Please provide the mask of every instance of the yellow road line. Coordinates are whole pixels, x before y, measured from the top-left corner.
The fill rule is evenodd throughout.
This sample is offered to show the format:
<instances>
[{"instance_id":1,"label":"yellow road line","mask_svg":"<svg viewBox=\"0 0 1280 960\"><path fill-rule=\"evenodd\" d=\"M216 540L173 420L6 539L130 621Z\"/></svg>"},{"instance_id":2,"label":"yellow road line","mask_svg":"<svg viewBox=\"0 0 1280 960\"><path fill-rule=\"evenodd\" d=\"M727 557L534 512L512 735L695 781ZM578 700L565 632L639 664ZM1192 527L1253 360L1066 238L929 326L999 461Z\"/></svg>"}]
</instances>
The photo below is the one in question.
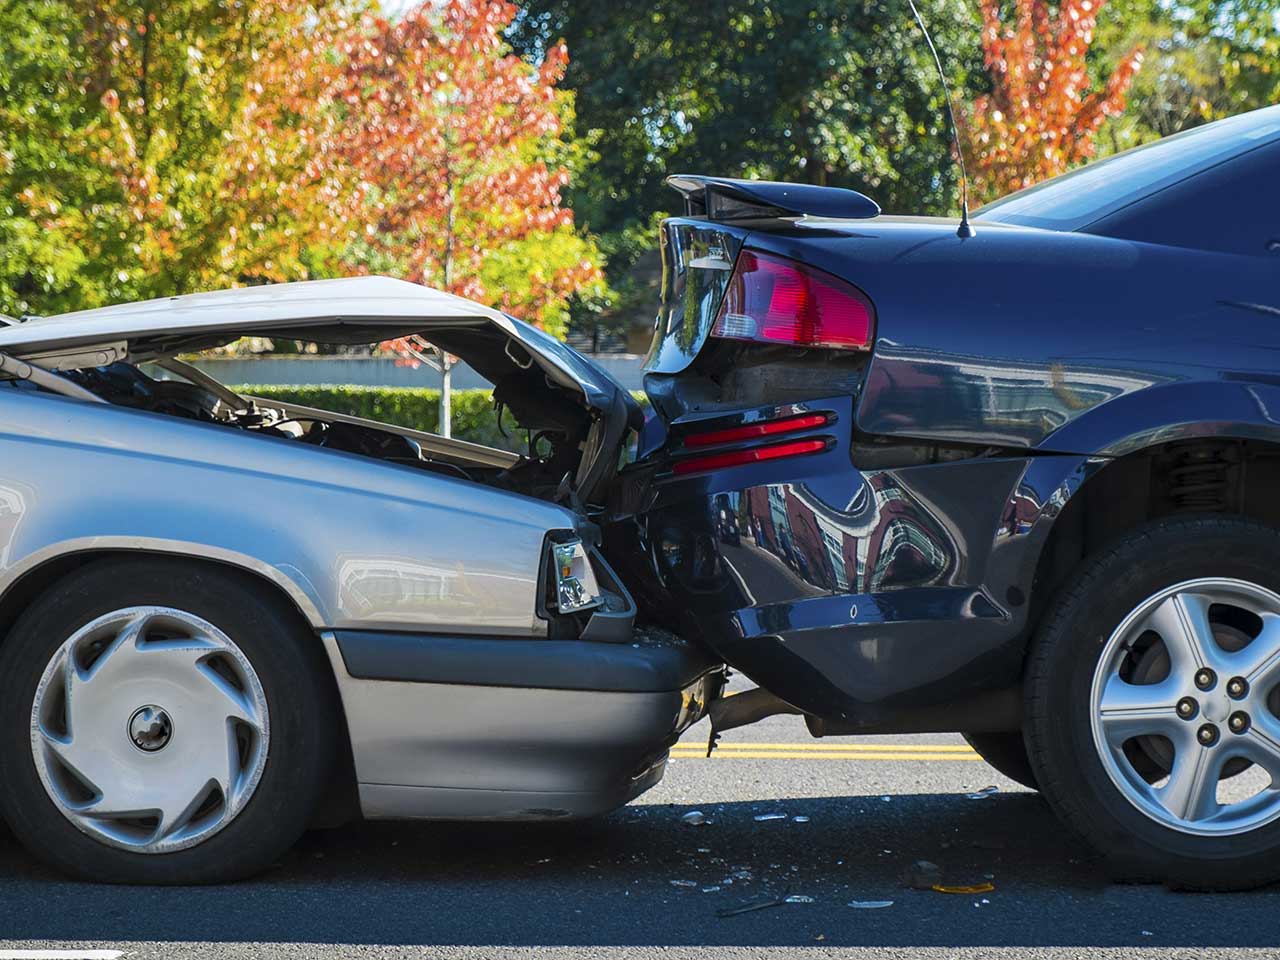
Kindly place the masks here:
<instances>
[{"instance_id":1,"label":"yellow road line","mask_svg":"<svg viewBox=\"0 0 1280 960\"><path fill-rule=\"evenodd\" d=\"M977 761L982 759L977 754L947 753L893 752L798 752L762 751L758 752L740 751L721 752L717 749L711 758L728 759L860 760L947 761ZM705 758L705 747L695 750L672 749L671 758L690 759Z\"/></svg>"},{"instance_id":2,"label":"yellow road line","mask_svg":"<svg viewBox=\"0 0 1280 960\"><path fill-rule=\"evenodd\" d=\"M754 751L773 750L829 752L844 751L867 752L909 752L936 753L951 752L965 754L974 754L973 749L967 745L937 744L867 743L824 743L820 742L795 743L721 742L716 750L749 750ZM689 741L676 744L675 749L705 748L705 742Z\"/></svg>"}]
</instances>

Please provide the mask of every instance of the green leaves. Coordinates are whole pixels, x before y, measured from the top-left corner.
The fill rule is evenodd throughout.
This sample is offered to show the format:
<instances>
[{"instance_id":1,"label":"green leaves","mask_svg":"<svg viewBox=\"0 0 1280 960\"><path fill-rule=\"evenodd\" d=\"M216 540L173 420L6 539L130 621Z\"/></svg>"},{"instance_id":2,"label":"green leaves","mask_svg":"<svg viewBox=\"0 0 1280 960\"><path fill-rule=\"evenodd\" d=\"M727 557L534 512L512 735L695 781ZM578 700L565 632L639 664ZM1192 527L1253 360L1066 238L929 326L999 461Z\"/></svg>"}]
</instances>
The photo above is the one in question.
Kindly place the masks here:
<instances>
[{"instance_id":1,"label":"green leaves","mask_svg":"<svg viewBox=\"0 0 1280 960\"><path fill-rule=\"evenodd\" d=\"M241 385L233 388L240 393L374 420L393 425L431 432L438 431L440 390L431 388L406 388L347 386L269 386ZM521 453L527 452L527 438L524 431L519 429L508 412L504 420L505 437L499 429L490 389L452 390L452 434L455 438Z\"/></svg>"},{"instance_id":2,"label":"green leaves","mask_svg":"<svg viewBox=\"0 0 1280 960\"><path fill-rule=\"evenodd\" d=\"M563 36L571 54L564 84L576 92L579 129L601 158L571 190L573 210L591 229L610 232L647 221L655 210L675 211L677 197L661 183L669 172L700 172L824 183L864 190L892 211L938 213L950 210L953 181L944 134L941 93L905 4L826 0L805 4L776 0L741 0L696 4L669 1L583 4L565 0L529 0L508 33L516 47L532 57ZM957 0L941 0L928 13L957 82L978 62L978 21L970 6Z\"/></svg>"},{"instance_id":3,"label":"green leaves","mask_svg":"<svg viewBox=\"0 0 1280 960\"><path fill-rule=\"evenodd\" d=\"M237 392L374 420L392 425L432 432L438 432L440 390L431 388L403 388L348 386L266 386L242 385L234 388ZM504 426L510 436L504 437L499 430L490 390L479 389L451 391L452 433L455 438L524 453L527 443L523 432L516 429L509 416Z\"/></svg>"},{"instance_id":4,"label":"green leaves","mask_svg":"<svg viewBox=\"0 0 1280 960\"><path fill-rule=\"evenodd\" d=\"M393 23L374 15L374 0L107 0L91 5L72 0L29 0L0 4L0 259L0 312L53 312L241 284L379 271L397 274L482 300L562 331L571 295L600 296L600 253L589 238L577 233L561 194L582 153L571 145L572 96L557 90L566 52L554 44L536 65L512 54L500 36L517 9L502 0L451 0L414 7Z\"/></svg>"}]
</instances>

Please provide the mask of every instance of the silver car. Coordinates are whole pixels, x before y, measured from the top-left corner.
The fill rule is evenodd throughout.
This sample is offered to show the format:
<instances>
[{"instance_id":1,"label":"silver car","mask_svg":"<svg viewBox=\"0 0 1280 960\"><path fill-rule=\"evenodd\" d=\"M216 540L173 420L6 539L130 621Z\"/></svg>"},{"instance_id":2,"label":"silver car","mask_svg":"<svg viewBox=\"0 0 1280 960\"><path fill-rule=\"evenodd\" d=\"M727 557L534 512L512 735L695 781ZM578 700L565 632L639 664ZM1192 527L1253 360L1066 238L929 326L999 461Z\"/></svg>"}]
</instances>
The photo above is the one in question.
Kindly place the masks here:
<instances>
[{"instance_id":1,"label":"silver car","mask_svg":"<svg viewBox=\"0 0 1280 960\"><path fill-rule=\"evenodd\" d=\"M608 483L641 416L634 399L584 358L538 330L475 303L402 281L372 277L241 289L132 304L0 325L0 710L0 808L17 836L49 864L91 879L128 882L202 882L245 876L274 861L309 824L367 818L553 819L593 815L621 805L660 780L670 745L721 691L723 667L669 634L634 634L635 603L598 551L599 532L582 509ZM460 357L495 384L495 400L538 439L538 456L526 456L421 432L237 394L175 358L253 334L326 343L368 343L413 333Z\"/></svg>"}]
</instances>

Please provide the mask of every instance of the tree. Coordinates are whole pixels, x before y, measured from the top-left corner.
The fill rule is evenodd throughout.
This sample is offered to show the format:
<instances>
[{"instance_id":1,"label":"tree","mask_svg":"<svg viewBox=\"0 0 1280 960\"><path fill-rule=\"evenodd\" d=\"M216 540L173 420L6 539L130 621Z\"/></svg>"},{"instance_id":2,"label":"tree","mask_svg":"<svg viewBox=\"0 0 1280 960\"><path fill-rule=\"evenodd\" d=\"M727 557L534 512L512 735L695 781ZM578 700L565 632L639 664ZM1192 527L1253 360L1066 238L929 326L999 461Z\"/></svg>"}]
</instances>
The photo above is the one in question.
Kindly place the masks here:
<instances>
[{"instance_id":1,"label":"tree","mask_svg":"<svg viewBox=\"0 0 1280 960\"><path fill-rule=\"evenodd\" d=\"M1141 45L1145 51L1143 67L1129 92L1129 107L1123 116L1108 120L1098 143L1103 150L1113 152L1206 122L1280 102L1280 25L1273 0L1112 0L1099 16L1096 47L1101 54L1095 67L1103 76L1132 46Z\"/></svg>"},{"instance_id":2,"label":"tree","mask_svg":"<svg viewBox=\"0 0 1280 960\"><path fill-rule=\"evenodd\" d=\"M322 149L334 177L351 186L341 199L345 223L361 225L340 256L348 268L359 271L394 269L408 278L500 307L562 336L570 297L603 288L599 252L592 241L574 232L573 214L560 200L569 177L562 137L572 120L572 98L556 89L568 57L562 44L551 47L536 68L511 52L501 37L517 9L503 0L450 0L415 6L394 22L368 13L339 40L333 84L323 99L334 118ZM391 345L410 362L429 362L443 373L440 426L448 436L451 357L420 342L400 341Z\"/></svg>"},{"instance_id":3,"label":"tree","mask_svg":"<svg viewBox=\"0 0 1280 960\"><path fill-rule=\"evenodd\" d=\"M955 211L955 169L950 159L944 101L928 51L915 28L906 0L703 0L614 0L584 4L575 0L521 0L522 11L507 31L515 48L534 60L563 40L572 55L562 85L575 93L579 133L595 159L575 179L567 195L579 223L598 235L609 253L608 282L619 295L612 308L619 317L653 315L647 253L656 247L655 216L679 212L679 196L663 183L670 173L687 172L810 182L862 190L891 212L944 214ZM980 67L976 20L966 0L933 0L928 15L953 80L960 85Z\"/></svg>"},{"instance_id":4,"label":"tree","mask_svg":"<svg viewBox=\"0 0 1280 960\"><path fill-rule=\"evenodd\" d=\"M1012 0L1011 14L999 0L979 0L983 19L982 43L992 91L976 98L961 129L972 171L972 193L977 200L990 200L1062 173L1094 154L1094 137L1105 119L1124 110L1126 93L1142 60L1142 49L1135 47L1122 57L1103 83L1095 88L1090 79L1087 58L1093 40L1098 11L1106 0L1064 0L1054 12L1046 0Z\"/></svg>"},{"instance_id":5,"label":"tree","mask_svg":"<svg viewBox=\"0 0 1280 960\"><path fill-rule=\"evenodd\" d=\"M58 0L0 5L0 70L3 152L0 187L17 201L4 209L0 253L0 308L53 311L86 307L116 300L166 295L232 283L307 275L295 261L274 262L258 241L276 230L297 232L307 223L284 223L293 207L278 202L285 184L299 182L298 169L257 156L245 144L274 148L269 132L254 126L244 104L263 90L284 56L297 65L293 50L307 51L314 24L336 1L264 0L234 4L211 0L107 0L94 4ZM308 246L301 235L290 243L294 258Z\"/></svg>"},{"instance_id":6,"label":"tree","mask_svg":"<svg viewBox=\"0 0 1280 960\"><path fill-rule=\"evenodd\" d=\"M555 88L566 59L559 47L536 68L509 53L500 35L515 13L510 4L469 0L422 4L394 24L368 13L368 0L108 0L92 5L73 0L0 0L0 257L0 310L50 312L236 284L320 277L355 270L393 271L501 306L556 332L562 328L572 294L602 290L598 249L576 231L559 195L569 175L572 98Z\"/></svg>"},{"instance_id":7,"label":"tree","mask_svg":"<svg viewBox=\"0 0 1280 960\"><path fill-rule=\"evenodd\" d=\"M66 147L81 140L86 123L85 97L77 79L83 68L81 53L72 39L79 24L70 7L59 0L30 0L26 3L0 2L0 313L19 314L33 310L52 292L66 290L93 255L82 242L89 205L81 202L104 183L86 156L69 152Z\"/></svg>"},{"instance_id":8,"label":"tree","mask_svg":"<svg viewBox=\"0 0 1280 960\"><path fill-rule=\"evenodd\" d=\"M342 114L330 150L351 184L351 220L363 223L363 233L345 255L356 270L384 262L396 263L408 278L513 311L555 333L562 329L566 301L573 293L601 282L597 253L590 241L573 233L573 213L560 201L570 173L559 160L564 149L560 137L572 115L572 100L555 89L568 57L562 44L550 48L537 68L510 52L501 36L517 9L503 0L453 0L411 8L396 22L368 15L340 47L345 63L333 100Z\"/></svg>"},{"instance_id":9,"label":"tree","mask_svg":"<svg viewBox=\"0 0 1280 960\"><path fill-rule=\"evenodd\" d=\"M573 54L564 81L577 94L579 128L601 160L573 189L573 209L594 230L611 232L647 222L656 210L674 211L678 198L661 183L666 174L681 171L797 180L863 189L891 211L944 212L952 207L954 179L947 153L943 101L931 61L904 2L885 4L868 0L818 0L805 4L776 0L716 0L695 4L670 0L625 0L587 5L568 0L528 0L509 33L516 47L534 57L562 37ZM976 23L960 0L942 0L932 12L936 37L958 82L977 64Z\"/></svg>"}]
</instances>

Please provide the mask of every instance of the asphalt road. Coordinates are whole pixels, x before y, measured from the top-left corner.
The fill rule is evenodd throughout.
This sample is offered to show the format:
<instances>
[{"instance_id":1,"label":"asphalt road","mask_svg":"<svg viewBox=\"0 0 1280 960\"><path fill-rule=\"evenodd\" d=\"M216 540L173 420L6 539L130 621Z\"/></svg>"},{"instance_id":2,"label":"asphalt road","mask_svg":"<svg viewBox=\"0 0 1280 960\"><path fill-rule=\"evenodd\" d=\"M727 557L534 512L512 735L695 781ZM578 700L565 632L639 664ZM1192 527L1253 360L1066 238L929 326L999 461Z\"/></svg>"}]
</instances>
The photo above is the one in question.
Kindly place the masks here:
<instances>
[{"instance_id":1,"label":"asphalt road","mask_svg":"<svg viewBox=\"0 0 1280 960\"><path fill-rule=\"evenodd\" d=\"M691 730L660 787L607 819L575 824L525 825L368 824L308 835L281 864L256 881L218 888L112 888L69 883L36 864L9 836L0 837L0 948L89 949L140 957L616 957L620 958L891 957L1201 957L1280 956L1280 891L1230 895L1183 895L1160 888L1109 885L1098 865L1067 841L1043 801L992 772L950 735L812 741L798 719L787 717L730 733L714 759L700 759L705 729ZM899 877L918 858L933 860L953 884L993 883L989 894L948 894L904 889ZM757 899L789 895L813 899L723 918L716 911ZM851 907L851 901L893 900L878 910ZM708 822L692 827L680 818L697 809ZM975 800L967 795L989 785L1000 789Z\"/></svg>"}]
</instances>

